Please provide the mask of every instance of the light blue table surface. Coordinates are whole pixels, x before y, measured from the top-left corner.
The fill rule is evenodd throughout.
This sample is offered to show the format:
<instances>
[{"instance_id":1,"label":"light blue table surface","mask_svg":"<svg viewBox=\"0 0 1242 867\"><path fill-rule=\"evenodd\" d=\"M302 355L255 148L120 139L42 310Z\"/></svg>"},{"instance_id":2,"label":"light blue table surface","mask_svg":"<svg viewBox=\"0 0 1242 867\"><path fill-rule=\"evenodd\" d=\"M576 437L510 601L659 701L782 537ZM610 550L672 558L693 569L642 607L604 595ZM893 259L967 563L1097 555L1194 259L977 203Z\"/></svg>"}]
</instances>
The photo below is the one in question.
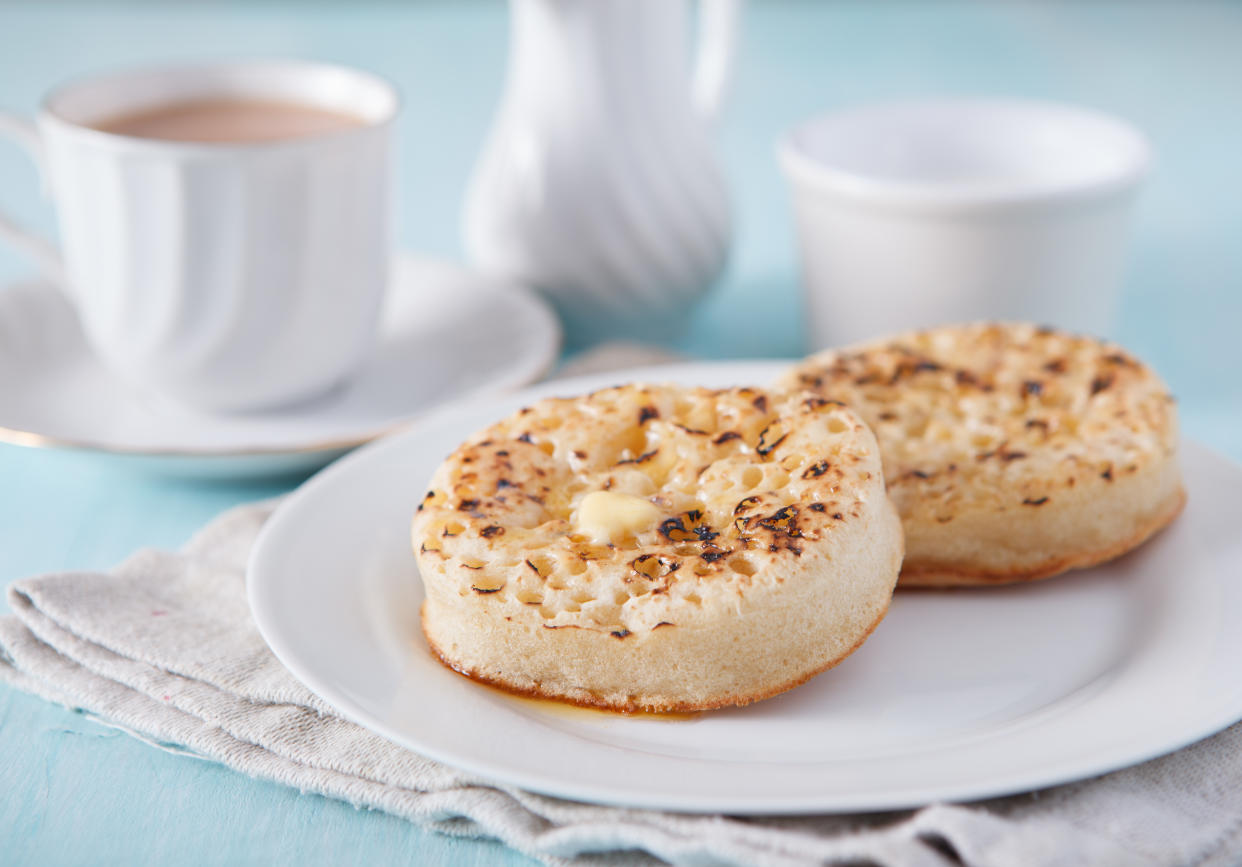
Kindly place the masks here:
<instances>
[{"instance_id":1,"label":"light blue table surface","mask_svg":"<svg viewBox=\"0 0 1242 867\"><path fill-rule=\"evenodd\" d=\"M730 272L698 312L679 349L708 357L779 356L802 352L796 267L786 192L772 159L772 140L784 127L817 110L870 100L941 94L1012 95L1079 102L1123 115L1147 132L1158 154L1158 167L1139 205L1118 337L1156 366L1180 396L1185 433L1242 459L1242 3L768 2L750 7L736 90L720 132L720 149L736 195L738 234ZM505 53L506 15L501 3L338 2L62 3L0 3L0 107L31 112L48 85L78 73L141 61L226 55L295 55L368 67L397 81L407 101L399 129L401 239L408 248L459 257L459 204L471 162L496 100ZM521 863L527 860L493 843L456 840L422 831L402 821L243 777L214 764L175 757L23 694L0 688L0 864L238 863ZM0 446L0 583L39 572L110 567L140 545L175 546L223 507L287 490L291 482L197 483L140 475L102 456ZM53 220L30 166L16 147L0 142L0 205L51 231ZM0 284L31 273L26 262L0 248Z\"/></svg>"}]
</instances>

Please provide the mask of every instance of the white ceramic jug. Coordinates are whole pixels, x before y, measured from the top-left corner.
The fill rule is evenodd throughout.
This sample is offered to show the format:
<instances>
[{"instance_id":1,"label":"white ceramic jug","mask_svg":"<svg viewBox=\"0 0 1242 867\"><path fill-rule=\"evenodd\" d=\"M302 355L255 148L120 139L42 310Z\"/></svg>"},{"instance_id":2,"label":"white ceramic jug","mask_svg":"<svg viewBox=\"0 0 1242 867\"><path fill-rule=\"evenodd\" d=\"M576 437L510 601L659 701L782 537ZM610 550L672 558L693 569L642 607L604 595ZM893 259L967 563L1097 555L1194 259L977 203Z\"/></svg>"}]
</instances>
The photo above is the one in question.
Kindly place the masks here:
<instances>
[{"instance_id":1,"label":"white ceramic jug","mask_svg":"<svg viewBox=\"0 0 1242 867\"><path fill-rule=\"evenodd\" d=\"M568 340L580 344L606 336L666 338L677 331L692 303L719 274L727 258L731 229L728 193L709 140L711 122L718 108L732 68L740 0L700 0L699 53L691 78L686 57L688 5L684 0L511 0L511 47L504 99L468 191L465 216L466 245L477 266L542 289L565 317Z\"/></svg>"}]
</instances>

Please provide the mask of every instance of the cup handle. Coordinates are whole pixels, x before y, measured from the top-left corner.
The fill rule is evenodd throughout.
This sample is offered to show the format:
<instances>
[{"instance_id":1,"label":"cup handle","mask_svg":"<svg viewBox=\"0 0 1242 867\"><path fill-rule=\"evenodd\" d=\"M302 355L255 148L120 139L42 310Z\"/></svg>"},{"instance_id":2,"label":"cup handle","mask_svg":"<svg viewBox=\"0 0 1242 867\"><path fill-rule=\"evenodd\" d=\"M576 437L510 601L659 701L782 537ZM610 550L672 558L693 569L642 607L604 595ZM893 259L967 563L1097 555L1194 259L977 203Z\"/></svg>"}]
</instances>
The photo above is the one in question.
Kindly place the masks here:
<instances>
[{"instance_id":1,"label":"cup handle","mask_svg":"<svg viewBox=\"0 0 1242 867\"><path fill-rule=\"evenodd\" d=\"M20 251L28 255L48 277L59 283L63 277L63 267L61 258L54 244L24 228L0 210L0 236ZM42 167L42 140L34 123L26 118L0 111L0 135L14 140L28 150L37 166Z\"/></svg>"},{"instance_id":2,"label":"cup handle","mask_svg":"<svg viewBox=\"0 0 1242 867\"><path fill-rule=\"evenodd\" d=\"M708 124L714 123L718 116L731 81L735 61L742 7L742 0L699 0L698 46L692 81L692 96L695 107Z\"/></svg>"}]
</instances>

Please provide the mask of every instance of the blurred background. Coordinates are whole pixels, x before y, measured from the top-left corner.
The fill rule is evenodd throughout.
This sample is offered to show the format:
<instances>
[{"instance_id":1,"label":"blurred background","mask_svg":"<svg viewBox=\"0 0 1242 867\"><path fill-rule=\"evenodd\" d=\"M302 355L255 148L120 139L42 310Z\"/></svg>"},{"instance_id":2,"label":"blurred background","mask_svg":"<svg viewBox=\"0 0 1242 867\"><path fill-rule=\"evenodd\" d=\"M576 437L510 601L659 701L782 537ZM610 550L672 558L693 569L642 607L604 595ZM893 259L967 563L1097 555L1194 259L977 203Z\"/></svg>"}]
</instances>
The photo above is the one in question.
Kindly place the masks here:
<instances>
[{"instance_id":1,"label":"blurred background","mask_svg":"<svg viewBox=\"0 0 1242 867\"><path fill-rule=\"evenodd\" d=\"M977 2L973 0L820 2L757 0L746 8L735 85L722 117L717 143L735 201L735 238L729 267L672 349L710 358L792 356L804 352L796 252L788 190L773 157L777 134L808 115L857 103L935 95L992 95L1068 101L1114 113L1143 129L1155 146L1157 166L1138 203L1117 338L1155 365L1180 397L1188 432L1236 455L1242 454L1242 344L1237 335L1242 309L1242 3L1230 2ZM460 225L465 185L501 94L507 45L507 9L500 0L307 2L300 0L230 2L41 2L0 4L0 106L31 113L49 85L75 75L119 65L199 57L294 56L346 63L378 72L396 82L406 102L398 127L398 235L400 247L463 259ZM50 233L54 219L23 153L9 142L0 142L0 201ZM0 245L0 282L30 274L27 262Z\"/></svg>"}]
</instances>

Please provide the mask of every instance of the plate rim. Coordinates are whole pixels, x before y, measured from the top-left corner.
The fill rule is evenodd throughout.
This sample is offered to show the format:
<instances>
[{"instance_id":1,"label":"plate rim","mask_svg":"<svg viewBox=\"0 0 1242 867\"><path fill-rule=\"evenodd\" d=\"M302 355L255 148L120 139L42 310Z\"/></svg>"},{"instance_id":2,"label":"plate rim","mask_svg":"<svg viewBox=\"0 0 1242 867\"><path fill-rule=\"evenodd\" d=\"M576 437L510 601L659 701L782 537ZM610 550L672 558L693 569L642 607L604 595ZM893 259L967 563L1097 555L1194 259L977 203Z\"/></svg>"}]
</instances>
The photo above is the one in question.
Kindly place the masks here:
<instances>
[{"instance_id":1,"label":"plate rim","mask_svg":"<svg viewBox=\"0 0 1242 867\"><path fill-rule=\"evenodd\" d=\"M760 801L732 795L714 797L660 795L654 791L642 797L610 792L606 784L588 785L562 782L549 772L542 775L506 769L414 742L410 735L353 706L349 699L339 703L333 689L323 687L316 673L307 670L272 628L272 612L267 609L256 574L261 574L270 528L278 526L277 518L299 508L298 504L314 497L318 488L352 472L354 464L378 459L377 453L389 449L399 452L406 440L419 436L419 426L481 407L485 401L479 398L460 401L435 409L416 425L363 447L316 474L283 501L261 529L247 564L247 596L257 628L271 650L296 679L345 718L412 752L504 785L510 785L546 795L608 806L701 813L732 813L754 815L807 815L907 809L938 801L968 801L1010 795L1083 780L1169 754L1223 730L1242 718L1242 703L1223 701L1209 707L1212 712L1195 715L1195 725L1179 726L1177 737L1156 737L1168 726L1155 728L1146 740L1159 740L1159 746L1144 745L1140 750L1122 742L1115 752L1088 763L1069 755L1063 762L1045 765L1042 772L1027 773L1019 780L1001 779L992 785L962 783L917 789L907 786L889 796L844 802L841 796L816 799L801 794L780 798L764 795ZM625 379L655 378L697 368L781 369L790 360L760 359L737 361L697 361L630 368L614 374ZM555 392L603 387L609 373L588 375L543 383L508 395L509 399L537 399ZM1242 476L1242 465L1198 441L1182 438L1182 457L1216 461ZM830 767L830 759L805 763Z\"/></svg>"},{"instance_id":2,"label":"plate rim","mask_svg":"<svg viewBox=\"0 0 1242 867\"><path fill-rule=\"evenodd\" d=\"M64 437L0 425L0 443L27 448L50 449L130 457L175 458L208 462L248 458L283 457L348 451L379 439L399 433L431 412L449 404L441 402L408 413L363 433L307 442L294 446L268 445L247 445L202 449L170 447L153 448ZM563 331L557 316L549 304L533 289L527 285L475 270L466 263L416 252L398 250L393 255L394 265L446 268L501 286L506 293L520 298L534 317L543 320L540 326L550 335L530 365L517 376L505 377L508 367L499 368L498 382L478 387L460 399L469 400L488 395L509 393L541 380L556 364L563 341ZM0 288L0 292L21 287L36 287L48 291L60 291L49 279L32 278L10 282Z\"/></svg>"}]
</instances>

